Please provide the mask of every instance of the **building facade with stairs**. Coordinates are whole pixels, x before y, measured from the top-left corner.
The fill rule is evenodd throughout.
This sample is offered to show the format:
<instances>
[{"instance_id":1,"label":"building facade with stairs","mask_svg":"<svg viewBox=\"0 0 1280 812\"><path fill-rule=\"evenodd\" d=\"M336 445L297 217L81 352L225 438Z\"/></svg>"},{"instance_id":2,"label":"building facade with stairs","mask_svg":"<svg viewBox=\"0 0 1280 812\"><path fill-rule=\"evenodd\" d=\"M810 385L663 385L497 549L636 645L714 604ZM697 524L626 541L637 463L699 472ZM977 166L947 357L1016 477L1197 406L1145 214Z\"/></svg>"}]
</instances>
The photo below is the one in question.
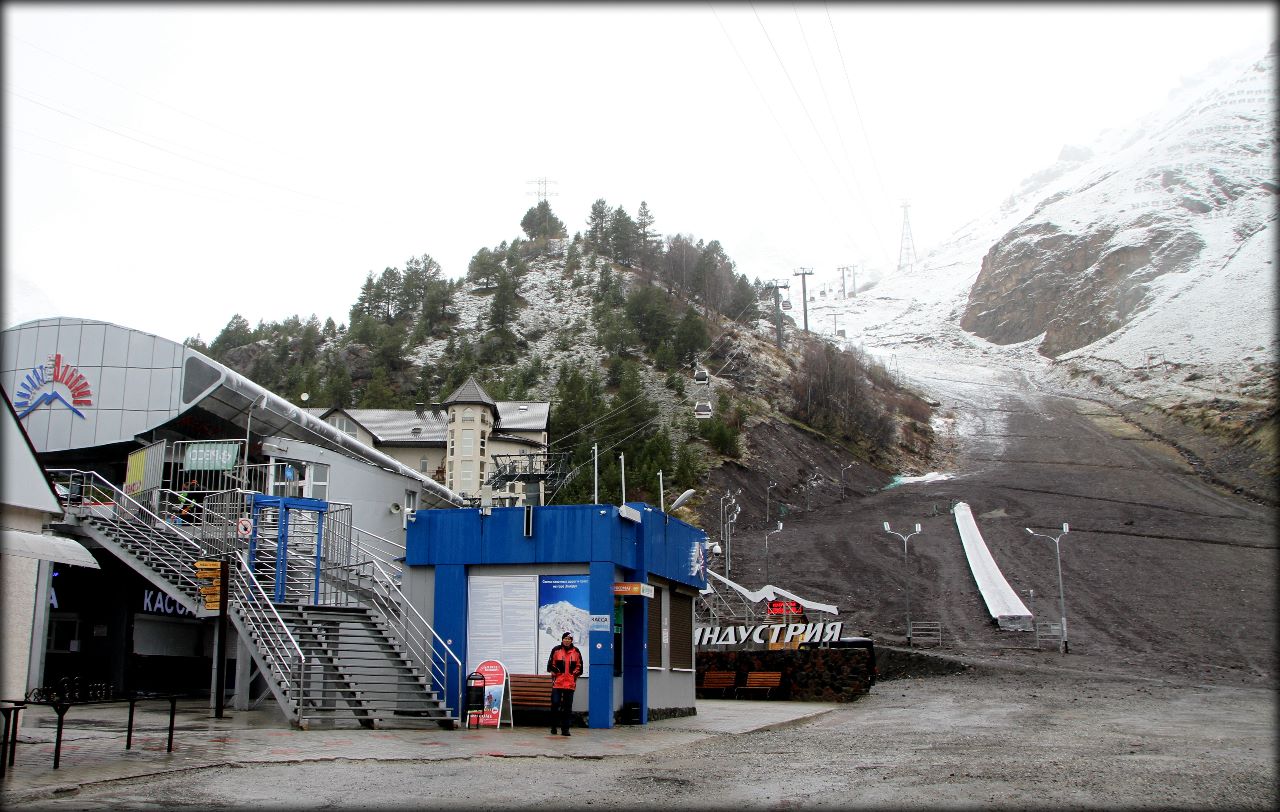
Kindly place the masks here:
<instances>
[{"instance_id":1,"label":"building facade with stairs","mask_svg":"<svg viewBox=\"0 0 1280 812\"><path fill-rule=\"evenodd\" d=\"M403 593L404 528L413 509L461 506L466 498L395 458L366 445L187 346L119 325L71 318L34 321L0 332L0 381L62 510L42 532L83 545L101 565L100 573L42 560L33 578L41 588L26 679L27 693L73 697L142 691L231 696L238 708L274 701L292 725L447 723L460 715L460 697L445 694L450 675L460 683L462 664ZM225 578L210 581L211 567L225 567Z\"/></svg>"},{"instance_id":2,"label":"building facade with stairs","mask_svg":"<svg viewBox=\"0 0 1280 812\"><path fill-rule=\"evenodd\" d=\"M118 325L67 317L31 322L0 332L0 382L62 510L42 532L78 542L102 566L99 572L43 561L34 576L41 589L27 676L28 693L74 697L143 692L201 694L245 709L273 703L295 727L457 725L462 720L465 682L474 658L502 640L519 673L542 673L542 637L567 621L580 625L591 672L579 700L593 727L610 727L624 706L642 723L650 707L681 711L693 708L693 601L705 584L706 534L644 504L541 506L543 491L561 475L550 455L493 453L504 448L546 449L545 416L505 412L471 379L434 411L445 416L444 483L257 385L187 346ZM512 496L510 508L485 503L482 490L453 491L446 483L474 488L481 480ZM505 611L492 596L518 593L519 611Z\"/></svg>"}]
</instances>

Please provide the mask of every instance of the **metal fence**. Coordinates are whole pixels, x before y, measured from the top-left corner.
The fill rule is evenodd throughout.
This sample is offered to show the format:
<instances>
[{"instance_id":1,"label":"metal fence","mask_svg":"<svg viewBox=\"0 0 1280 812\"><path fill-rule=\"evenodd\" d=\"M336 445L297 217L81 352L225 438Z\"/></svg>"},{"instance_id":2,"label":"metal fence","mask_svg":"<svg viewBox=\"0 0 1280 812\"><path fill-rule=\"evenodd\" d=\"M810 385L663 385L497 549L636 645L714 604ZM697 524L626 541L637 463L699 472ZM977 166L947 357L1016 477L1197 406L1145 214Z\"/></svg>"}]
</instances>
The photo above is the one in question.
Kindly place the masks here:
<instances>
[{"instance_id":1,"label":"metal fence","mask_svg":"<svg viewBox=\"0 0 1280 812\"><path fill-rule=\"evenodd\" d=\"M931 644L937 646L942 645L942 626L940 622L932 621L913 621L910 625L908 634L913 646Z\"/></svg>"}]
</instances>

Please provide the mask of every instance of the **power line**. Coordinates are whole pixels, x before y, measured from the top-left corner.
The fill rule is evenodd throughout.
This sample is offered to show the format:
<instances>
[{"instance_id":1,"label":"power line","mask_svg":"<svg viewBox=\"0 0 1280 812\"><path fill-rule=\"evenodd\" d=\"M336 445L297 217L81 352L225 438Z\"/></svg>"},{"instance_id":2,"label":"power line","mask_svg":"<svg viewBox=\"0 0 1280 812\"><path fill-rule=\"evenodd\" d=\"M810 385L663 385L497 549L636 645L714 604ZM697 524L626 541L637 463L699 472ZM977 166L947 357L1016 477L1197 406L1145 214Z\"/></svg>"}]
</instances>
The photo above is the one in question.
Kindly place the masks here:
<instances>
[{"instance_id":1,"label":"power line","mask_svg":"<svg viewBox=\"0 0 1280 812\"><path fill-rule=\"evenodd\" d=\"M888 196L866 129L852 86L848 70L834 25L830 15L829 8L824 0L824 8L832 35L840 60L848 91L863 138L866 145L872 168L884 198ZM877 246L880 250L887 266L888 262L888 254L879 235L872 218L870 222Z\"/></svg>"},{"instance_id":2,"label":"power line","mask_svg":"<svg viewBox=\"0 0 1280 812\"><path fill-rule=\"evenodd\" d=\"M200 165L249 181L288 192L292 194L322 202L348 207L348 204L325 199L313 193L305 192L238 172L216 164L196 158L120 131L79 115L35 99L6 85L6 92L31 103L123 138L139 143L151 148Z\"/></svg>"},{"instance_id":3,"label":"power line","mask_svg":"<svg viewBox=\"0 0 1280 812\"><path fill-rule=\"evenodd\" d=\"M765 94L736 45L731 34L725 26L714 6L709 4L710 8L736 57L748 77L795 159L819 197L827 207L823 210L831 221L833 227L839 233L843 233L841 226L831 214L832 206L823 189L817 182L808 164L803 160ZM857 246L844 234L846 241L856 250Z\"/></svg>"},{"instance_id":4,"label":"power line","mask_svg":"<svg viewBox=\"0 0 1280 812\"><path fill-rule=\"evenodd\" d=\"M750 3L753 13L784 75L822 148L828 159L836 170L837 175L846 187L846 191L850 191L837 163L831 153L817 126L782 59L753 3Z\"/></svg>"},{"instance_id":5,"label":"power line","mask_svg":"<svg viewBox=\"0 0 1280 812\"><path fill-rule=\"evenodd\" d=\"M116 86L146 100L227 134L231 135L258 146L270 146L224 127L216 123L179 108L164 101L148 95L51 51L20 36L13 36L14 40L108 83Z\"/></svg>"}]
</instances>

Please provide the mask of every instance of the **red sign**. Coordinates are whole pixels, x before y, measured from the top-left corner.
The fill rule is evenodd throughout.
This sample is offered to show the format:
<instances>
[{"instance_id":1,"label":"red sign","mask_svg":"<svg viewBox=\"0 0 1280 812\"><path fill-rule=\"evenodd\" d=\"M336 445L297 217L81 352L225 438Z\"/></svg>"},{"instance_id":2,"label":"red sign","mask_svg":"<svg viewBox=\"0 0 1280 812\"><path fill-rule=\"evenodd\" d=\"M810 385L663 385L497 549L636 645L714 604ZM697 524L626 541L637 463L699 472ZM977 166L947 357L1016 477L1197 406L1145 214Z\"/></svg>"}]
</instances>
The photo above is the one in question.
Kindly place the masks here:
<instances>
[{"instance_id":1,"label":"red sign","mask_svg":"<svg viewBox=\"0 0 1280 812\"><path fill-rule=\"evenodd\" d=\"M475 671L485 677L484 707L479 720L479 726L500 727L502 715L501 711L503 703L507 679L507 672L504 665L500 661L492 660L487 660L480 663Z\"/></svg>"},{"instance_id":2,"label":"red sign","mask_svg":"<svg viewBox=\"0 0 1280 812\"><path fill-rule=\"evenodd\" d=\"M772 600L768 605L767 614L772 615L797 615L803 613L803 608L798 602L789 600Z\"/></svg>"}]
</instances>

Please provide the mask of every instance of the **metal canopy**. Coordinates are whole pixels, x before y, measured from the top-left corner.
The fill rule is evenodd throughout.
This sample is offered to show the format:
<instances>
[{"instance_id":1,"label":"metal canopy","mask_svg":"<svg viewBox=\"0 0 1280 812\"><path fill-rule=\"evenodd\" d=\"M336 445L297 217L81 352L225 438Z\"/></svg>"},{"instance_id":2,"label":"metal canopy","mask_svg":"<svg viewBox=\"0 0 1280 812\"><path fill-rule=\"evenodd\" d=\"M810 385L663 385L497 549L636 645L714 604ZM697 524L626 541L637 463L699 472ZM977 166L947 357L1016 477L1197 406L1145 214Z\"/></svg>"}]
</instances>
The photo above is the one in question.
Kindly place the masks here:
<instances>
[{"instance_id":1,"label":"metal canopy","mask_svg":"<svg viewBox=\"0 0 1280 812\"><path fill-rule=\"evenodd\" d=\"M5 528L0 531L0 547L5 555L12 555L100 569L100 566L90 551L72 539L13 529Z\"/></svg>"}]
</instances>

